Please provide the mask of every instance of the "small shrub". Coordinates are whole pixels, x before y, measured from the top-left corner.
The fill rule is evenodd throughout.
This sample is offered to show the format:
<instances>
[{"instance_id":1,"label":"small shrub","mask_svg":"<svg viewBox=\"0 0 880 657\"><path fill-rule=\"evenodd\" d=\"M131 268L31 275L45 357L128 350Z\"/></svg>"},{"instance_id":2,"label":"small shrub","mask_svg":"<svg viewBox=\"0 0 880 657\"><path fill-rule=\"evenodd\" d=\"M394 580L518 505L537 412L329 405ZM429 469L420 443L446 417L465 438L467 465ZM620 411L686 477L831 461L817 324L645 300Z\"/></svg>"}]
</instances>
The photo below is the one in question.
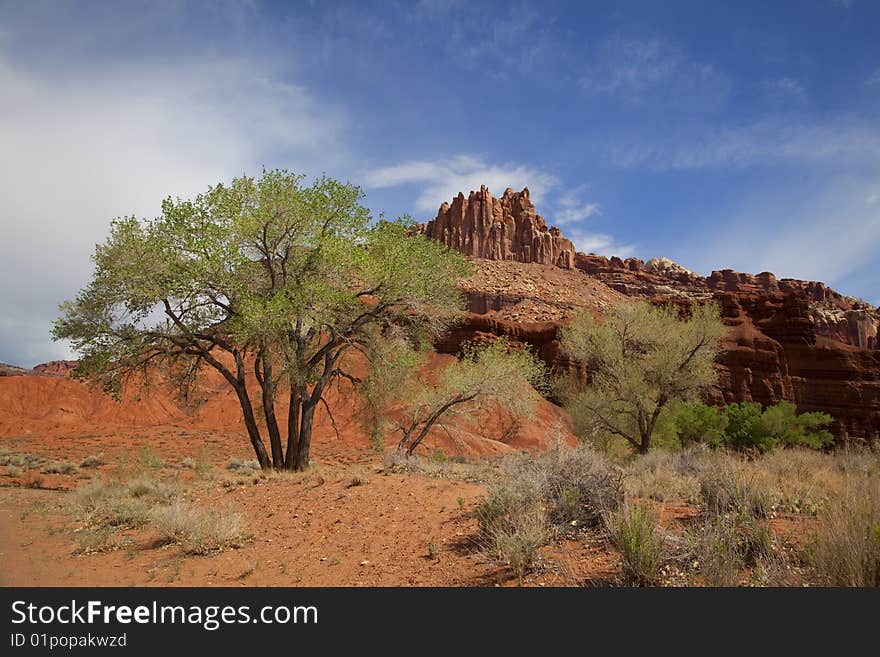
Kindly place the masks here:
<instances>
[{"instance_id":1,"label":"small shrub","mask_svg":"<svg viewBox=\"0 0 880 657\"><path fill-rule=\"evenodd\" d=\"M608 517L607 524L611 538L621 554L623 565L624 575L628 583L640 586L649 586L657 583L663 556L663 539L659 529L657 519L649 505L643 504L624 507Z\"/></svg>"},{"instance_id":2,"label":"small shrub","mask_svg":"<svg viewBox=\"0 0 880 657\"><path fill-rule=\"evenodd\" d=\"M40 470L45 474L57 474L74 475L78 473L79 471L77 467L74 463L67 461L59 461L55 462L51 462Z\"/></svg>"},{"instance_id":3,"label":"small shrub","mask_svg":"<svg viewBox=\"0 0 880 657\"><path fill-rule=\"evenodd\" d=\"M248 475L250 471L256 470L260 470L259 463L255 460L247 460L236 458L231 458L226 466L228 470L236 472L242 472Z\"/></svg>"},{"instance_id":4,"label":"small shrub","mask_svg":"<svg viewBox=\"0 0 880 657\"><path fill-rule=\"evenodd\" d=\"M124 543L116 539L114 529L107 527L103 527L94 530L87 529L77 533L75 538L77 546L74 550L74 555L83 555L107 553L119 549Z\"/></svg>"},{"instance_id":5,"label":"small shrub","mask_svg":"<svg viewBox=\"0 0 880 657\"><path fill-rule=\"evenodd\" d=\"M11 477L18 477L22 472L22 468L14 465L6 465L7 470L6 474Z\"/></svg>"},{"instance_id":6,"label":"small shrub","mask_svg":"<svg viewBox=\"0 0 880 657\"><path fill-rule=\"evenodd\" d=\"M242 518L240 514L226 510L223 511L192 506L180 499L176 499L172 504L154 508L150 514L150 519L157 532L160 542L171 544L179 544L187 554L202 555L226 549L241 547L245 541Z\"/></svg>"},{"instance_id":7,"label":"small shrub","mask_svg":"<svg viewBox=\"0 0 880 657\"><path fill-rule=\"evenodd\" d=\"M185 469L195 469L195 460L191 457L185 457L181 463L181 467Z\"/></svg>"},{"instance_id":8,"label":"small shrub","mask_svg":"<svg viewBox=\"0 0 880 657\"><path fill-rule=\"evenodd\" d=\"M830 585L841 586L875 587L880 586L880 483L876 476L851 479L842 494L832 499L829 505L819 513L819 527L811 555L814 568L822 579Z\"/></svg>"},{"instance_id":9,"label":"small shrub","mask_svg":"<svg viewBox=\"0 0 880 657\"><path fill-rule=\"evenodd\" d=\"M138 462L143 468L152 469L160 469L165 466L165 462L151 445L145 443L141 448L138 454Z\"/></svg>"},{"instance_id":10,"label":"small shrub","mask_svg":"<svg viewBox=\"0 0 880 657\"><path fill-rule=\"evenodd\" d=\"M778 445L789 446L802 445L817 448L831 443L833 438L825 428L833 419L825 413L804 413L798 416L795 404L784 401L763 410L761 405L755 402L746 402L728 405L724 410L724 414L727 419L727 425L724 431L724 443L730 447L742 451L751 451L756 450L762 453L769 452Z\"/></svg>"},{"instance_id":11,"label":"small shrub","mask_svg":"<svg viewBox=\"0 0 880 657\"><path fill-rule=\"evenodd\" d=\"M106 463L103 453L95 455L91 455L84 458L80 464L80 468L87 468L98 467Z\"/></svg>"}]
</instances>

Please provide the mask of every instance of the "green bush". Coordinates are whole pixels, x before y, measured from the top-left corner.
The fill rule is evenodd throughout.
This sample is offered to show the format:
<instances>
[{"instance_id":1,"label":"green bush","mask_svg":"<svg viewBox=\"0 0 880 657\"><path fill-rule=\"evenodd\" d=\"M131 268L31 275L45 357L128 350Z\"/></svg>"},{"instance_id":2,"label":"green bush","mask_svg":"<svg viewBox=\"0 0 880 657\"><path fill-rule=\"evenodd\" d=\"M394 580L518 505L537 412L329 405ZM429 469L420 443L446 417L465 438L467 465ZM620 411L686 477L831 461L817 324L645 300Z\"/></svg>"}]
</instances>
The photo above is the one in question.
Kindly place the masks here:
<instances>
[{"instance_id":1,"label":"green bush","mask_svg":"<svg viewBox=\"0 0 880 657\"><path fill-rule=\"evenodd\" d=\"M697 443L704 443L714 447L718 446L724 442L724 434L728 421L727 416L714 407L698 402L683 402L675 406L673 411L675 428L682 447L687 447Z\"/></svg>"},{"instance_id":2,"label":"green bush","mask_svg":"<svg viewBox=\"0 0 880 657\"><path fill-rule=\"evenodd\" d=\"M797 414L796 405L783 401L764 410L758 402L746 402L730 404L720 410L698 402L677 404L673 412L674 422L680 444L685 447L695 443L703 443L713 447L724 446L740 451L755 451L766 453L778 446L790 447L800 445L819 448L832 442L833 436L825 429L833 420L828 414L814 412Z\"/></svg>"}]
</instances>

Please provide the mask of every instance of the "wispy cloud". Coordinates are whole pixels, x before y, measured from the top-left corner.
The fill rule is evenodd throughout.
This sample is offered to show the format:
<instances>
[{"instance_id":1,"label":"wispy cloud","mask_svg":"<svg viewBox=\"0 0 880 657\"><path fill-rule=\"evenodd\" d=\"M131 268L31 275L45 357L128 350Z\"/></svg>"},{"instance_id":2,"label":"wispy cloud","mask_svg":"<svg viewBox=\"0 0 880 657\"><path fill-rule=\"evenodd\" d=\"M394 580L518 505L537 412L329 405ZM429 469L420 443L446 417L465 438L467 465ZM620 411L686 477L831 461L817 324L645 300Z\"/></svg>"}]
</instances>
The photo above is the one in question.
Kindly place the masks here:
<instances>
[{"instance_id":1,"label":"wispy cloud","mask_svg":"<svg viewBox=\"0 0 880 657\"><path fill-rule=\"evenodd\" d=\"M553 216L554 223L560 226L564 226L577 223L601 214L600 205L595 201L584 201L582 197L587 189L587 185L581 185L562 192L557 199L557 209Z\"/></svg>"},{"instance_id":2,"label":"wispy cloud","mask_svg":"<svg viewBox=\"0 0 880 657\"><path fill-rule=\"evenodd\" d=\"M880 249L880 177L848 176L831 177L820 186L806 186L791 193L781 190L753 196L731 215L715 217L715 222L728 228L717 231L711 239L694 248L691 255L694 262L703 269L729 267L750 272L771 271L780 276L816 280L836 285L861 267L875 262Z\"/></svg>"},{"instance_id":3,"label":"wispy cloud","mask_svg":"<svg viewBox=\"0 0 880 657\"><path fill-rule=\"evenodd\" d=\"M807 99L806 91L801 82L791 77L784 76L770 80L764 81L764 87L772 94L778 97L791 98L802 101Z\"/></svg>"},{"instance_id":4,"label":"wispy cloud","mask_svg":"<svg viewBox=\"0 0 880 657\"><path fill-rule=\"evenodd\" d=\"M582 252L608 256L615 256L626 258L634 255L635 251L634 245L619 242L613 236L603 233L595 233L578 227L566 229L565 234L574 244L577 250Z\"/></svg>"},{"instance_id":5,"label":"wispy cloud","mask_svg":"<svg viewBox=\"0 0 880 657\"><path fill-rule=\"evenodd\" d=\"M0 88L4 89L0 114L0 196L5 200L0 222L6 248L0 262L0 281L26 280L27 286L0 285L0 358L26 364L47 356L48 326L59 302L73 295L87 280L94 243L103 241L110 219L125 214L158 215L161 199L170 194L185 197L205 190L206 185L266 166L288 164L291 156L305 172L316 173L346 158L344 135L348 121L344 112L318 100L308 89L253 74L266 69L246 60L200 58L179 61L173 71L163 66L131 65L122 70L98 62L61 75L24 68L0 51ZM56 344L53 355L64 356L67 349Z\"/></svg>"},{"instance_id":6,"label":"wispy cloud","mask_svg":"<svg viewBox=\"0 0 880 657\"><path fill-rule=\"evenodd\" d=\"M637 105L645 103L716 105L724 102L728 92L728 84L724 76L713 66L695 61L676 43L664 37L615 34L602 39L594 50L591 59L581 74L579 85L586 93L616 97L626 104Z\"/></svg>"},{"instance_id":7,"label":"wispy cloud","mask_svg":"<svg viewBox=\"0 0 880 657\"><path fill-rule=\"evenodd\" d=\"M460 192L467 193L484 185L496 194L500 194L507 186L518 190L529 187L532 200L537 203L546 192L557 187L559 183L558 179L550 173L528 165L515 163L491 164L481 157L468 154L459 154L445 159L435 160L409 161L364 172L360 178L368 188L382 188L412 185L419 187L414 207L421 212L434 213L443 201L449 201Z\"/></svg>"},{"instance_id":8,"label":"wispy cloud","mask_svg":"<svg viewBox=\"0 0 880 657\"><path fill-rule=\"evenodd\" d=\"M740 126L712 129L694 133L676 133L659 136L649 141L610 146L611 158L614 164L625 167L644 167L656 170L693 170L709 168L738 168L784 162L802 165L829 162L853 164L880 161L880 132L872 123L859 118L841 118L819 122L778 117Z\"/></svg>"}]
</instances>

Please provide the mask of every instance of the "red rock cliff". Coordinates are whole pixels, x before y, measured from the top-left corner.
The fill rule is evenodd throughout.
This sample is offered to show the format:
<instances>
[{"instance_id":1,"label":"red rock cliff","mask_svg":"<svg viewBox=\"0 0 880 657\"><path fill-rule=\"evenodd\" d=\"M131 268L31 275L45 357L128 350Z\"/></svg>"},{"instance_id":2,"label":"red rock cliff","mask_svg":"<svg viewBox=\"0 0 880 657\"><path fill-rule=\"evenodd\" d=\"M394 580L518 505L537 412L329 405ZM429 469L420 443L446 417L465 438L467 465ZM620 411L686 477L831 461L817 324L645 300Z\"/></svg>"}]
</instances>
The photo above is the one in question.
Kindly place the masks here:
<instances>
[{"instance_id":1,"label":"red rock cliff","mask_svg":"<svg viewBox=\"0 0 880 657\"><path fill-rule=\"evenodd\" d=\"M479 192L471 192L466 199L461 192L450 204L443 202L435 219L422 226L423 233L471 257L553 265L570 269L574 262L574 245L555 227L548 227L543 218L537 215L527 188L517 193L508 187L501 198L494 198L486 187L482 186Z\"/></svg>"}]
</instances>

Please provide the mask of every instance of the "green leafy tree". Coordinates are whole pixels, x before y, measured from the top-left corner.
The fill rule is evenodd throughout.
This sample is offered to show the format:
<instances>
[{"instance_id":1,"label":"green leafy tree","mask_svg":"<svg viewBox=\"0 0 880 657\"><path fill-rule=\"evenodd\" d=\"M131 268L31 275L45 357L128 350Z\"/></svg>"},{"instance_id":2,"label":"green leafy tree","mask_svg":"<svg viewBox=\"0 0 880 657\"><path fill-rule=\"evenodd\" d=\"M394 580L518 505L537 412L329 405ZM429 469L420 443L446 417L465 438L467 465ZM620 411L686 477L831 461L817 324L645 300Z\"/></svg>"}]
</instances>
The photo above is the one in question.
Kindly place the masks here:
<instances>
[{"instance_id":1,"label":"green leafy tree","mask_svg":"<svg viewBox=\"0 0 880 657\"><path fill-rule=\"evenodd\" d=\"M402 435L396 450L411 455L422 442L434 426L442 426L445 420L458 415L474 413L490 401L516 417L523 417L532 411L539 395L536 389L546 389L546 367L526 348L514 348L505 339L497 339L485 344L467 343L458 359L442 370L438 377L432 377L430 373L415 377L408 384L408 395L396 426Z\"/></svg>"},{"instance_id":2,"label":"green leafy tree","mask_svg":"<svg viewBox=\"0 0 880 657\"><path fill-rule=\"evenodd\" d=\"M585 310L575 315L570 325L561 332L562 350L572 358L586 363L591 381L588 386L567 396L567 404L577 428L583 434L598 431L620 436L638 453L647 453L665 410L673 401L694 399L716 380L714 361L726 331L715 304L695 305L687 317L682 317L675 308L643 302L620 303L608 311L604 318L597 318Z\"/></svg>"},{"instance_id":3,"label":"green leafy tree","mask_svg":"<svg viewBox=\"0 0 880 657\"><path fill-rule=\"evenodd\" d=\"M93 278L74 301L63 304L53 329L54 338L70 340L82 358L75 375L100 383L106 391L118 392L125 379L159 370L165 372L186 391L192 390L205 366L217 370L236 393L252 447L262 468L307 469L315 413L331 382L344 377L357 385L361 380L346 369L347 355L358 352L369 356L389 327L405 332L440 331L462 303L453 283L468 271L467 261L440 245L414 234L411 220L373 223L358 187L323 177L306 186L303 177L280 170L264 171L259 179L246 176L213 186L193 200L164 199L161 216L149 221L128 217L113 222L107 241L96 248ZM275 408L280 393L289 397L285 445ZM270 448L267 453L256 414L263 415Z\"/></svg>"},{"instance_id":4,"label":"green leafy tree","mask_svg":"<svg viewBox=\"0 0 880 657\"><path fill-rule=\"evenodd\" d=\"M673 411L674 424L678 439L683 448L693 444L702 443L715 447L723 443L728 420L727 416L717 408L710 406L698 401L691 402L680 402L674 406Z\"/></svg>"}]
</instances>

